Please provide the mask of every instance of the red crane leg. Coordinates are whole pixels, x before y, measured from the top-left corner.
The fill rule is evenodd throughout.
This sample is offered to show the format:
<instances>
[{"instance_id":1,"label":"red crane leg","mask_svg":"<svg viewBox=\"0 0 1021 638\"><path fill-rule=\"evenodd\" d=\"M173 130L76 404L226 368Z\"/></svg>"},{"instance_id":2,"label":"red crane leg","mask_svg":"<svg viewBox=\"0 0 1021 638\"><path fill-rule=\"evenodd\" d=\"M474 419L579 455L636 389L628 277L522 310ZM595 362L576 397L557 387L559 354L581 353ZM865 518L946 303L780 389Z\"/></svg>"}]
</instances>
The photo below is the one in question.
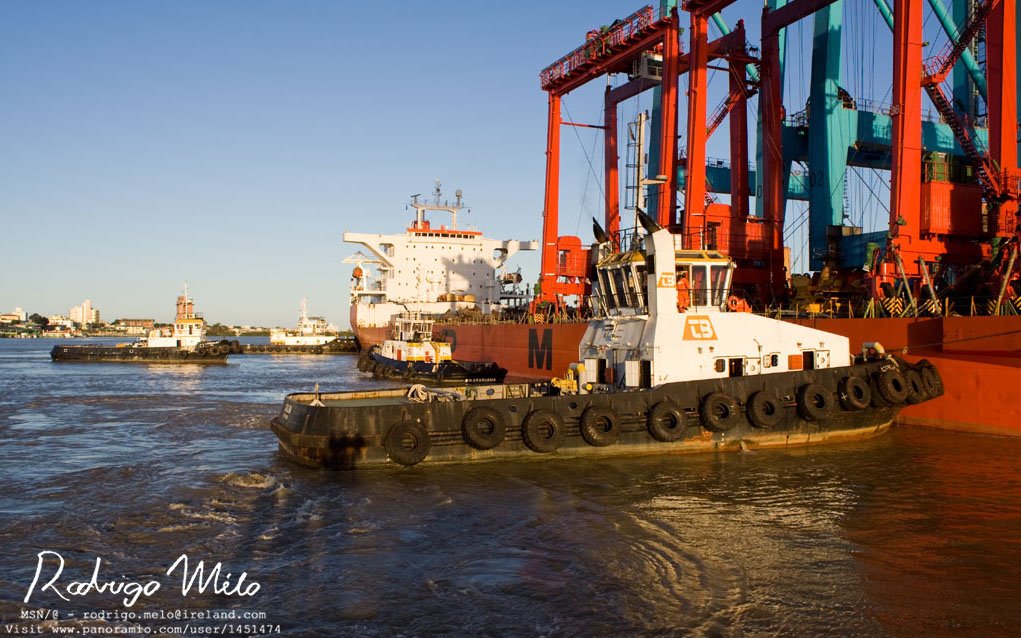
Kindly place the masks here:
<instances>
[{"instance_id":1,"label":"red crane leg","mask_svg":"<svg viewBox=\"0 0 1021 638\"><path fill-rule=\"evenodd\" d=\"M540 294L537 301L556 302L555 288L557 259L559 183L560 155L560 131L561 125L560 96L552 92L549 92L545 195L540 278Z\"/></svg>"},{"instance_id":2,"label":"red crane leg","mask_svg":"<svg viewBox=\"0 0 1021 638\"><path fill-rule=\"evenodd\" d=\"M891 191L891 215L890 228L897 247L906 246L907 242L918 240L920 227L921 145L921 110L922 30L923 0L895 0L894 4L892 142Z\"/></svg>"},{"instance_id":3,"label":"red crane leg","mask_svg":"<svg viewBox=\"0 0 1021 638\"><path fill-rule=\"evenodd\" d=\"M688 106L685 199L683 230L686 239L685 247L691 248L704 220L706 183L706 141L708 41L707 37L708 21L705 15L695 12L690 14L691 25L690 38Z\"/></svg>"},{"instance_id":4,"label":"red crane leg","mask_svg":"<svg viewBox=\"0 0 1021 638\"><path fill-rule=\"evenodd\" d=\"M619 245L619 227L620 223L619 200L619 183L618 168L619 164L617 130L617 103L611 99L610 87L607 87L604 100L604 141L605 179L605 229L613 240L615 247Z\"/></svg>"},{"instance_id":5,"label":"red crane leg","mask_svg":"<svg viewBox=\"0 0 1021 638\"><path fill-rule=\"evenodd\" d=\"M661 114L662 118L659 167L666 177L666 181L659 189L657 220L660 225L665 227L673 224L675 215L677 184L676 160L677 156L677 120L679 60L680 54L678 20L676 10L672 10L671 18L664 31L663 40L663 74L661 86Z\"/></svg>"}]
</instances>

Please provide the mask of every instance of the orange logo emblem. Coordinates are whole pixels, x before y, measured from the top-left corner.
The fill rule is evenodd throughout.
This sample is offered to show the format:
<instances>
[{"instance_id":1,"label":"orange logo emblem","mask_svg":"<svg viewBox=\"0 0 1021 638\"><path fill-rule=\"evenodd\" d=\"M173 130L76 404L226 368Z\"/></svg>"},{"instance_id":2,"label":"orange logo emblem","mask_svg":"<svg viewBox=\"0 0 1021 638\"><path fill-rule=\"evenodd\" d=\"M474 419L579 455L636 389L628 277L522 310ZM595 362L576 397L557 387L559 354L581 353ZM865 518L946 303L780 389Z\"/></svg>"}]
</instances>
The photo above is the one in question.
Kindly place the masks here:
<instances>
[{"instance_id":1,"label":"orange logo emblem","mask_svg":"<svg viewBox=\"0 0 1021 638\"><path fill-rule=\"evenodd\" d=\"M709 318L705 316L690 316L686 318L683 337L684 340L716 340L716 335L712 324Z\"/></svg>"},{"instance_id":2,"label":"orange logo emblem","mask_svg":"<svg viewBox=\"0 0 1021 638\"><path fill-rule=\"evenodd\" d=\"M674 288L676 285L676 277L674 273L670 272L660 274L657 283L657 288Z\"/></svg>"}]
</instances>

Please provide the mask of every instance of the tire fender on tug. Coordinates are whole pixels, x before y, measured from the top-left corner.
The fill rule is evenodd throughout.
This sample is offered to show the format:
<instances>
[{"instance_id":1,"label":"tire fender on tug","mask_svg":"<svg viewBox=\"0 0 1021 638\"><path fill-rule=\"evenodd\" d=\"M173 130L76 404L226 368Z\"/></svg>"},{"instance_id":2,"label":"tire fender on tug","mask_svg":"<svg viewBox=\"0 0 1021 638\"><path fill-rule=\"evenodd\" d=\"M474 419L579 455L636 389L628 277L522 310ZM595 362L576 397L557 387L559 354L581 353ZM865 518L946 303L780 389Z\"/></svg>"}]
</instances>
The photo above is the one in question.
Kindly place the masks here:
<instances>
[{"instance_id":1,"label":"tire fender on tug","mask_svg":"<svg viewBox=\"0 0 1021 638\"><path fill-rule=\"evenodd\" d=\"M549 410L539 409L528 414L523 423L521 432L522 440L528 448L537 453L547 453L555 451L564 443L566 436L564 421L558 414Z\"/></svg>"},{"instance_id":2,"label":"tire fender on tug","mask_svg":"<svg viewBox=\"0 0 1021 638\"><path fill-rule=\"evenodd\" d=\"M800 387L797 393L797 406L799 414L805 421L819 421L825 419L833 410L835 397L832 391L824 385L817 383L809 383Z\"/></svg>"},{"instance_id":3,"label":"tire fender on tug","mask_svg":"<svg viewBox=\"0 0 1021 638\"><path fill-rule=\"evenodd\" d=\"M746 407L746 416L753 427L764 429L775 427L781 422L784 416L784 406L775 391L761 390L751 396Z\"/></svg>"},{"instance_id":4,"label":"tire fender on tug","mask_svg":"<svg viewBox=\"0 0 1021 638\"><path fill-rule=\"evenodd\" d=\"M498 446L504 439L506 435L506 424L502 415L493 408L483 406L474 408L466 413L462 421L462 432L467 445L479 450L489 450Z\"/></svg>"},{"instance_id":5,"label":"tire fender on tug","mask_svg":"<svg viewBox=\"0 0 1021 638\"><path fill-rule=\"evenodd\" d=\"M658 403L651 409L647 421L647 427L650 435L656 440L662 442L673 442L678 440L682 437L687 426L687 419L685 413L672 401L668 399Z\"/></svg>"},{"instance_id":6,"label":"tire fender on tug","mask_svg":"<svg viewBox=\"0 0 1021 638\"><path fill-rule=\"evenodd\" d=\"M840 381L838 387L839 400L844 410L853 411L857 411L865 409L871 404L872 398L872 392L869 386L865 380L859 377L849 376Z\"/></svg>"},{"instance_id":7,"label":"tire fender on tug","mask_svg":"<svg viewBox=\"0 0 1021 638\"><path fill-rule=\"evenodd\" d=\"M714 432L724 432L731 429L738 424L740 417L737 400L730 395L722 392L712 392L703 399L700 408L700 416L705 427Z\"/></svg>"},{"instance_id":8,"label":"tire fender on tug","mask_svg":"<svg viewBox=\"0 0 1021 638\"><path fill-rule=\"evenodd\" d=\"M923 402L928 398L921 375L917 370L909 369L904 372L905 379L907 383L907 387L908 391L906 399L907 403L911 405L917 404Z\"/></svg>"},{"instance_id":9,"label":"tire fender on tug","mask_svg":"<svg viewBox=\"0 0 1021 638\"><path fill-rule=\"evenodd\" d=\"M597 447L605 447L617 442L620 434L620 419L617 413L609 407L589 406L584 412L580 420L579 427L582 438L590 445Z\"/></svg>"},{"instance_id":10,"label":"tire fender on tug","mask_svg":"<svg viewBox=\"0 0 1021 638\"><path fill-rule=\"evenodd\" d=\"M393 426L387 433L384 440L384 447L390 459L403 466L413 466L425 459L428 454L431 444L428 433L424 427L418 423L409 421L402 421Z\"/></svg>"},{"instance_id":11,"label":"tire fender on tug","mask_svg":"<svg viewBox=\"0 0 1021 638\"><path fill-rule=\"evenodd\" d=\"M878 395L886 402L895 406L904 404L907 398L908 392L907 382L903 374L898 369L890 369L881 373L876 377L875 384Z\"/></svg>"},{"instance_id":12,"label":"tire fender on tug","mask_svg":"<svg viewBox=\"0 0 1021 638\"><path fill-rule=\"evenodd\" d=\"M929 397L934 398L941 396L944 391L943 384L938 372L932 364L927 360L922 359L917 365L921 375L922 383Z\"/></svg>"}]
</instances>

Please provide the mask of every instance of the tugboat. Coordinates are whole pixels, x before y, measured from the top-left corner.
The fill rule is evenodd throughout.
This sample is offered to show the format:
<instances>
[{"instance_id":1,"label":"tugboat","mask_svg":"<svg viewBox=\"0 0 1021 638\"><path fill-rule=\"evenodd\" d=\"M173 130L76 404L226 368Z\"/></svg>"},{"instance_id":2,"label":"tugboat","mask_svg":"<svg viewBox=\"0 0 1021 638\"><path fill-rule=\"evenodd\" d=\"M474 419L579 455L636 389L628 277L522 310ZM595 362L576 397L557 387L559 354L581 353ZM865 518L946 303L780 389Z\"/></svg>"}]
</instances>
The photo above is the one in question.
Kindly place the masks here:
<instances>
[{"instance_id":1,"label":"tugboat","mask_svg":"<svg viewBox=\"0 0 1021 638\"><path fill-rule=\"evenodd\" d=\"M360 371L372 373L375 378L401 378L405 380L428 381L439 385L492 384L502 383L508 371L493 362L453 361L450 343L433 340L433 320L418 312L406 312L394 317L391 322L391 337L381 345L375 345L359 358L357 366Z\"/></svg>"},{"instance_id":2,"label":"tugboat","mask_svg":"<svg viewBox=\"0 0 1021 638\"><path fill-rule=\"evenodd\" d=\"M238 351L238 342L213 342L205 340L206 324L201 314L194 311L194 301L189 297L186 286L183 293L177 297L175 320L171 329L159 328L149 332L148 336L136 342L109 346L91 344L79 345L56 345L51 352L51 360L57 362L102 362L125 363L192 364L225 364L229 353Z\"/></svg>"},{"instance_id":3,"label":"tugboat","mask_svg":"<svg viewBox=\"0 0 1021 638\"><path fill-rule=\"evenodd\" d=\"M902 406L941 396L944 383L935 368L924 361L912 366L873 343L852 358L847 337L738 311L729 294L734 263L720 252L679 250L675 236L643 214L638 214L645 233L634 232L633 250L617 251L609 240L598 244L596 309L579 347L580 360L562 377L545 383L467 386L443 390L417 385L401 389L289 394L271 425L284 455L305 465L347 469L520 457L562 457L670 453L794 446L872 437L887 430Z\"/></svg>"},{"instance_id":4,"label":"tugboat","mask_svg":"<svg viewBox=\"0 0 1021 638\"><path fill-rule=\"evenodd\" d=\"M331 331L325 319L321 317L309 317L308 312L307 299L302 297L298 324L295 331L276 329L270 331L270 344L246 344L242 346L241 354L357 354L360 349L357 339L353 336L338 335L335 330Z\"/></svg>"}]
</instances>

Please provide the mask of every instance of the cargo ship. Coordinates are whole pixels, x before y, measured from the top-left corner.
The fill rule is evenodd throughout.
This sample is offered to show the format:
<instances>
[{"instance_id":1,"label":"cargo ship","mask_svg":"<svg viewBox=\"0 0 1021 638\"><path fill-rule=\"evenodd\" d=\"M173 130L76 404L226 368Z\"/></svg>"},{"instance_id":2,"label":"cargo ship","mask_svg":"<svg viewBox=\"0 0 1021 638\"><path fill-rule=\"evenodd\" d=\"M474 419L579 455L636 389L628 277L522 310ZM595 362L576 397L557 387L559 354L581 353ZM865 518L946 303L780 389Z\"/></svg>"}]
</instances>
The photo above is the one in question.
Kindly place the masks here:
<instances>
[{"instance_id":1,"label":"cargo ship","mask_svg":"<svg viewBox=\"0 0 1021 638\"><path fill-rule=\"evenodd\" d=\"M621 288L595 288L595 309L578 349L578 362L549 382L464 386L445 390L418 385L396 389L289 395L271 425L285 456L310 466L349 469L378 466L468 462L508 458L560 458L701 452L799 446L862 439L884 433L904 404L920 404L940 396L943 384L937 369L925 361L913 366L888 354L876 342L854 357L846 337L737 310L729 292L734 264L721 252L680 250L675 235L643 215L644 233L630 249L621 251L608 239L597 246L599 281L620 279Z\"/></svg>"},{"instance_id":2,"label":"cargo ship","mask_svg":"<svg viewBox=\"0 0 1021 638\"><path fill-rule=\"evenodd\" d=\"M877 339L910 360L927 358L946 371L946 394L940 399L906 409L898 418L904 423L1021 436L1021 413L1011 396L1021 379L1021 258L1017 215L1021 176L1018 166L1016 8L1014 0L978 2L965 15L935 15L946 35L922 36L922 6L904 14L898 29L885 1L878 8L893 37L892 104L883 105L842 88L842 4L819 3L814 14L768 3L761 15L761 41L748 42L743 21L728 25L718 12L734 3L690 0L680 6L647 7L586 33L583 43L539 73L548 101L546 186L537 295L516 300L516 312L443 308L435 330L452 344L455 357L498 361L513 377L539 379L571 362L585 331L593 275L589 249L579 237L558 235L560 129L562 98L582 85L611 76L604 97L603 133L605 165L603 229L612 241L626 241L622 211L644 209L678 236L684 249L721 249L735 259L734 291L760 313L847 336L856 350L865 339ZM351 322L364 347L383 340L391 306L407 301L410 309L423 310L388 277L411 289L422 275L411 254L401 269L386 264L372 284L359 263L353 281ZM785 28L811 16L817 35L804 110L791 109L783 90ZM652 91L651 133L644 145L627 143L627 164L635 167L648 155L646 178L620 180L617 113L624 100ZM888 222L868 227L846 202L852 170L889 171ZM789 201L806 201L808 276L792 276L786 215ZM715 131L728 130L731 155L728 161L709 161L706 150ZM714 67L730 69L717 106L710 111L707 77ZM751 97L757 97L759 149L750 149L747 120ZM985 68L970 55L977 38L984 38ZM683 103L687 126L682 149L677 129ZM708 22L713 22L723 35L709 39ZM678 89L682 78L688 81L686 96ZM923 113L923 97L936 114Z\"/></svg>"},{"instance_id":3,"label":"cargo ship","mask_svg":"<svg viewBox=\"0 0 1021 638\"><path fill-rule=\"evenodd\" d=\"M239 351L239 342L215 341L206 340L206 323L201 313L195 312L194 301L188 295L186 285L183 294L177 297L175 318L171 328L155 328L145 337L135 342L108 346L93 344L71 345L57 344L51 351L51 360L55 362L104 363L196 364L226 364L228 354Z\"/></svg>"}]
</instances>

